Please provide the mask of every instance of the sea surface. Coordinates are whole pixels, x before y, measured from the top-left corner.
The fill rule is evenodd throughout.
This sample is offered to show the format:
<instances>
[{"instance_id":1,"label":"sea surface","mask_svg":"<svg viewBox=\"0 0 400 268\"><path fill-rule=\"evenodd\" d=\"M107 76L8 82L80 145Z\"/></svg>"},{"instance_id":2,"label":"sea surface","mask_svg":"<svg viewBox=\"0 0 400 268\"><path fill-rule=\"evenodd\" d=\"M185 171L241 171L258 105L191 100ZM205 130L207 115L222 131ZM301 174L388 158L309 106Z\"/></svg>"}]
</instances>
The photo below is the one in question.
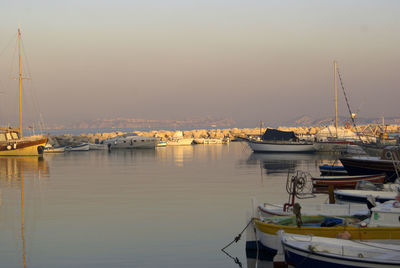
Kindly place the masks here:
<instances>
[{"instance_id":1,"label":"sea surface","mask_svg":"<svg viewBox=\"0 0 400 268\"><path fill-rule=\"evenodd\" d=\"M237 142L226 145L201 145L157 148L153 150L128 150L73 152L58 154L47 154L42 157L0 157L0 267L240 267L238 261L244 267L255 267L257 261L246 258L245 237L228 247L225 253L221 251L247 224L246 214L251 208L251 198L255 197L260 202L269 202L283 204L288 198L285 188L288 170L302 170L317 175L319 164L332 162L336 157L331 155L313 154L253 154L246 143ZM323 195L313 199L307 199L302 202L324 202L328 197Z\"/></svg>"}]
</instances>

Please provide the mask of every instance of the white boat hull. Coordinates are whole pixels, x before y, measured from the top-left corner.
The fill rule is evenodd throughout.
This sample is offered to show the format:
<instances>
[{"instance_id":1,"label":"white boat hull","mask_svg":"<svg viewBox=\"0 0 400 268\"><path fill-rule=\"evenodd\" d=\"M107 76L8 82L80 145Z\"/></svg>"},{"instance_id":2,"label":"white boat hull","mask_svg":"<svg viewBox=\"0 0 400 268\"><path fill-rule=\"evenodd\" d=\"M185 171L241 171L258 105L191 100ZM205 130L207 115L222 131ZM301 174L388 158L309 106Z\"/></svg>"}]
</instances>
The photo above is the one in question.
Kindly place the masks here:
<instances>
[{"instance_id":1,"label":"white boat hull","mask_svg":"<svg viewBox=\"0 0 400 268\"><path fill-rule=\"evenodd\" d=\"M315 149L312 143L278 143L270 142L272 143L267 142L249 141L248 143L251 149L255 152L295 152L299 153L306 152L313 152L316 150Z\"/></svg>"},{"instance_id":2,"label":"white boat hull","mask_svg":"<svg viewBox=\"0 0 400 268\"><path fill-rule=\"evenodd\" d=\"M309 236L289 234L284 233L281 239L286 261L299 268L306 267L377 267L398 267L400 262L400 246L391 244L383 243L374 243L354 241L342 239Z\"/></svg>"},{"instance_id":3,"label":"white boat hull","mask_svg":"<svg viewBox=\"0 0 400 268\"><path fill-rule=\"evenodd\" d=\"M82 144L80 145L67 147L66 150L69 151L89 151L89 144Z\"/></svg>"}]
</instances>

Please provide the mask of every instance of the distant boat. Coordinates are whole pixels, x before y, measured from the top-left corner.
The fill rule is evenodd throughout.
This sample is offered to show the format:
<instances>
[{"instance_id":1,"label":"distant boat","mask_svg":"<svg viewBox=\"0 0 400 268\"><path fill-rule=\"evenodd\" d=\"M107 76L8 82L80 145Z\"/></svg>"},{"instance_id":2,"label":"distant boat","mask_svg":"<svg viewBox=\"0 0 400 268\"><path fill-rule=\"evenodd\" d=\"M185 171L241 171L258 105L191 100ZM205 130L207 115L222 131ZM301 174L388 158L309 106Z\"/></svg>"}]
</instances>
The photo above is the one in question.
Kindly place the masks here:
<instances>
[{"instance_id":1,"label":"distant boat","mask_svg":"<svg viewBox=\"0 0 400 268\"><path fill-rule=\"evenodd\" d=\"M105 144L99 144L93 143L89 143L89 150L105 150L107 149L107 145Z\"/></svg>"},{"instance_id":2,"label":"distant boat","mask_svg":"<svg viewBox=\"0 0 400 268\"><path fill-rule=\"evenodd\" d=\"M158 144L158 139L154 137L139 136L135 133L130 133L122 135L112 138L102 141L101 144L106 144L107 148L114 149L155 149L157 142Z\"/></svg>"},{"instance_id":3,"label":"distant boat","mask_svg":"<svg viewBox=\"0 0 400 268\"><path fill-rule=\"evenodd\" d=\"M159 141L156 145L156 147L166 147L167 146L167 142L163 141Z\"/></svg>"},{"instance_id":4,"label":"distant boat","mask_svg":"<svg viewBox=\"0 0 400 268\"><path fill-rule=\"evenodd\" d=\"M314 152L315 150L312 142L306 141L301 141L295 136L294 132L290 131L290 132L275 130L277 129L267 129L264 134L261 138L261 140L252 139L248 141L250 148L255 152L269 153L269 152L292 153L299 153Z\"/></svg>"},{"instance_id":5,"label":"distant boat","mask_svg":"<svg viewBox=\"0 0 400 268\"><path fill-rule=\"evenodd\" d=\"M183 133L182 131L178 131L173 135L172 139L165 141L167 142L167 146L181 146L190 145L192 144L194 139L192 138L184 138Z\"/></svg>"},{"instance_id":6,"label":"distant boat","mask_svg":"<svg viewBox=\"0 0 400 268\"><path fill-rule=\"evenodd\" d=\"M47 142L48 137L43 135L33 136L27 137L23 137L22 124L22 83L23 78L21 71L21 60L19 60L19 74L18 78L19 82L19 122L20 120L19 128L3 127L0 128L0 156L33 156L42 155L44 151L45 146ZM19 28L18 30L18 51L19 59L21 59L21 33Z\"/></svg>"},{"instance_id":7,"label":"distant boat","mask_svg":"<svg viewBox=\"0 0 400 268\"><path fill-rule=\"evenodd\" d=\"M81 144L72 146L68 146L66 147L66 151L89 151L89 147L90 148L88 143L83 143Z\"/></svg>"},{"instance_id":8,"label":"distant boat","mask_svg":"<svg viewBox=\"0 0 400 268\"><path fill-rule=\"evenodd\" d=\"M45 146L44 153L64 153L65 151L65 146L54 147L48 144Z\"/></svg>"},{"instance_id":9,"label":"distant boat","mask_svg":"<svg viewBox=\"0 0 400 268\"><path fill-rule=\"evenodd\" d=\"M221 144L228 143L229 141L225 139L211 138L198 138L193 140L193 143L198 144Z\"/></svg>"}]
</instances>

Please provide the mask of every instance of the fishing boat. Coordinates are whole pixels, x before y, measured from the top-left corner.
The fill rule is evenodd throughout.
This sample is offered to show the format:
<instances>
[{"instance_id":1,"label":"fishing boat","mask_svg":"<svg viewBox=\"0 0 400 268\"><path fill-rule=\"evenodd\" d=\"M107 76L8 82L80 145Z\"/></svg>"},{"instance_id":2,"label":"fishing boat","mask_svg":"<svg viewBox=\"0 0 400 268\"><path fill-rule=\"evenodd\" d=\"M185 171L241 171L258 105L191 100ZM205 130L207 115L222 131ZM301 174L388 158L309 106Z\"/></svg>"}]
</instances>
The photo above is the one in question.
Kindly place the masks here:
<instances>
[{"instance_id":1,"label":"fishing boat","mask_svg":"<svg viewBox=\"0 0 400 268\"><path fill-rule=\"evenodd\" d=\"M364 156L360 156L340 157L339 159L349 175L365 175L386 173L387 177L387 181L392 182L397 178L396 167L400 166L399 156L400 154L399 149L395 147L389 147L384 149L380 157Z\"/></svg>"},{"instance_id":2,"label":"fishing boat","mask_svg":"<svg viewBox=\"0 0 400 268\"><path fill-rule=\"evenodd\" d=\"M154 137L140 136L139 136L135 133L129 133L122 135L102 141L101 144L103 144L107 146L107 148L112 149L155 149L156 146L158 142L158 139Z\"/></svg>"},{"instance_id":3,"label":"fishing boat","mask_svg":"<svg viewBox=\"0 0 400 268\"><path fill-rule=\"evenodd\" d=\"M394 201L387 206L383 204L371 209L371 216L366 218L360 217L317 216L301 216L301 226L295 216L262 217L253 219L254 226L256 230L258 241L266 248L270 251L275 253L281 249L281 243L277 233L280 229L287 233L305 235L310 235L334 238L344 232L348 232L352 239L359 240L373 240L377 241L384 240L390 240L390 243L400 244L400 223L398 219L400 215L400 208L396 207ZM394 206L389 209L388 206Z\"/></svg>"},{"instance_id":4,"label":"fishing boat","mask_svg":"<svg viewBox=\"0 0 400 268\"><path fill-rule=\"evenodd\" d=\"M368 175L346 176L319 176L311 177L312 182L314 187L327 187L331 185L335 187L336 188L352 188L354 189L358 182L363 181L367 181L373 183L384 183L386 176L385 174L379 174L375 175Z\"/></svg>"},{"instance_id":5,"label":"fishing boat","mask_svg":"<svg viewBox=\"0 0 400 268\"><path fill-rule=\"evenodd\" d=\"M18 44L19 66L19 73L18 77L19 85L19 128L3 127L0 128L0 156L33 156L42 155L44 151L45 146L47 142L48 137L44 135L39 135L27 137L23 137L22 118L22 81L23 79L21 69L22 71L21 62L21 33L19 28L18 30Z\"/></svg>"},{"instance_id":6,"label":"fishing boat","mask_svg":"<svg viewBox=\"0 0 400 268\"><path fill-rule=\"evenodd\" d=\"M274 129L267 129L262 136L260 140L254 139L249 139L248 143L250 147L254 152L267 153L275 152L284 153L308 153L316 151L312 142L299 140L297 136L291 131L282 131Z\"/></svg>"},{"instance_id":7,"label":"fishing boat","mask_svg":"<svg viewBox=\"0 0 400 268\"><path fill-rule=\"evenodd\" d=\"M380 267L399 267L400 261L400 246L386 243L376 243L361 241L356 241L344 239L330 238L308 235L298 235L282 232L280 235L286 263L297 268L322 267L369 267L373 268Z\"/></svg>"}]
</instances>

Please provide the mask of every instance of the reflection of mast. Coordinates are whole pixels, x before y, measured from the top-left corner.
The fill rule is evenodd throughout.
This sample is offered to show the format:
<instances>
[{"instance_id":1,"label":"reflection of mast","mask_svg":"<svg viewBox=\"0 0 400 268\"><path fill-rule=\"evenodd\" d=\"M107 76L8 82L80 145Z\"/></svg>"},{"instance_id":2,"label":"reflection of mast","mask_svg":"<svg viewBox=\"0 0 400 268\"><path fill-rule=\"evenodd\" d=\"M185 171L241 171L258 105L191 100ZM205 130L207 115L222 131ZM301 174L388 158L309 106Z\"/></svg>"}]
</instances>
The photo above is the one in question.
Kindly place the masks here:
<instances>
[{"instance_id":1,"label":"reflection of mast","mask_svg":"<svg viewBox=\"0 0 400 268\"><path fill-rule=\"evenodd\" d=\"M23 258L24 268L26 267L26 247L24 235L25 228L24 219L24 191L23 174L23 170L21 167L21 173L20 171L21 179L21 232L22 248L22 252Z\"/></svg>"}]
</instances>

